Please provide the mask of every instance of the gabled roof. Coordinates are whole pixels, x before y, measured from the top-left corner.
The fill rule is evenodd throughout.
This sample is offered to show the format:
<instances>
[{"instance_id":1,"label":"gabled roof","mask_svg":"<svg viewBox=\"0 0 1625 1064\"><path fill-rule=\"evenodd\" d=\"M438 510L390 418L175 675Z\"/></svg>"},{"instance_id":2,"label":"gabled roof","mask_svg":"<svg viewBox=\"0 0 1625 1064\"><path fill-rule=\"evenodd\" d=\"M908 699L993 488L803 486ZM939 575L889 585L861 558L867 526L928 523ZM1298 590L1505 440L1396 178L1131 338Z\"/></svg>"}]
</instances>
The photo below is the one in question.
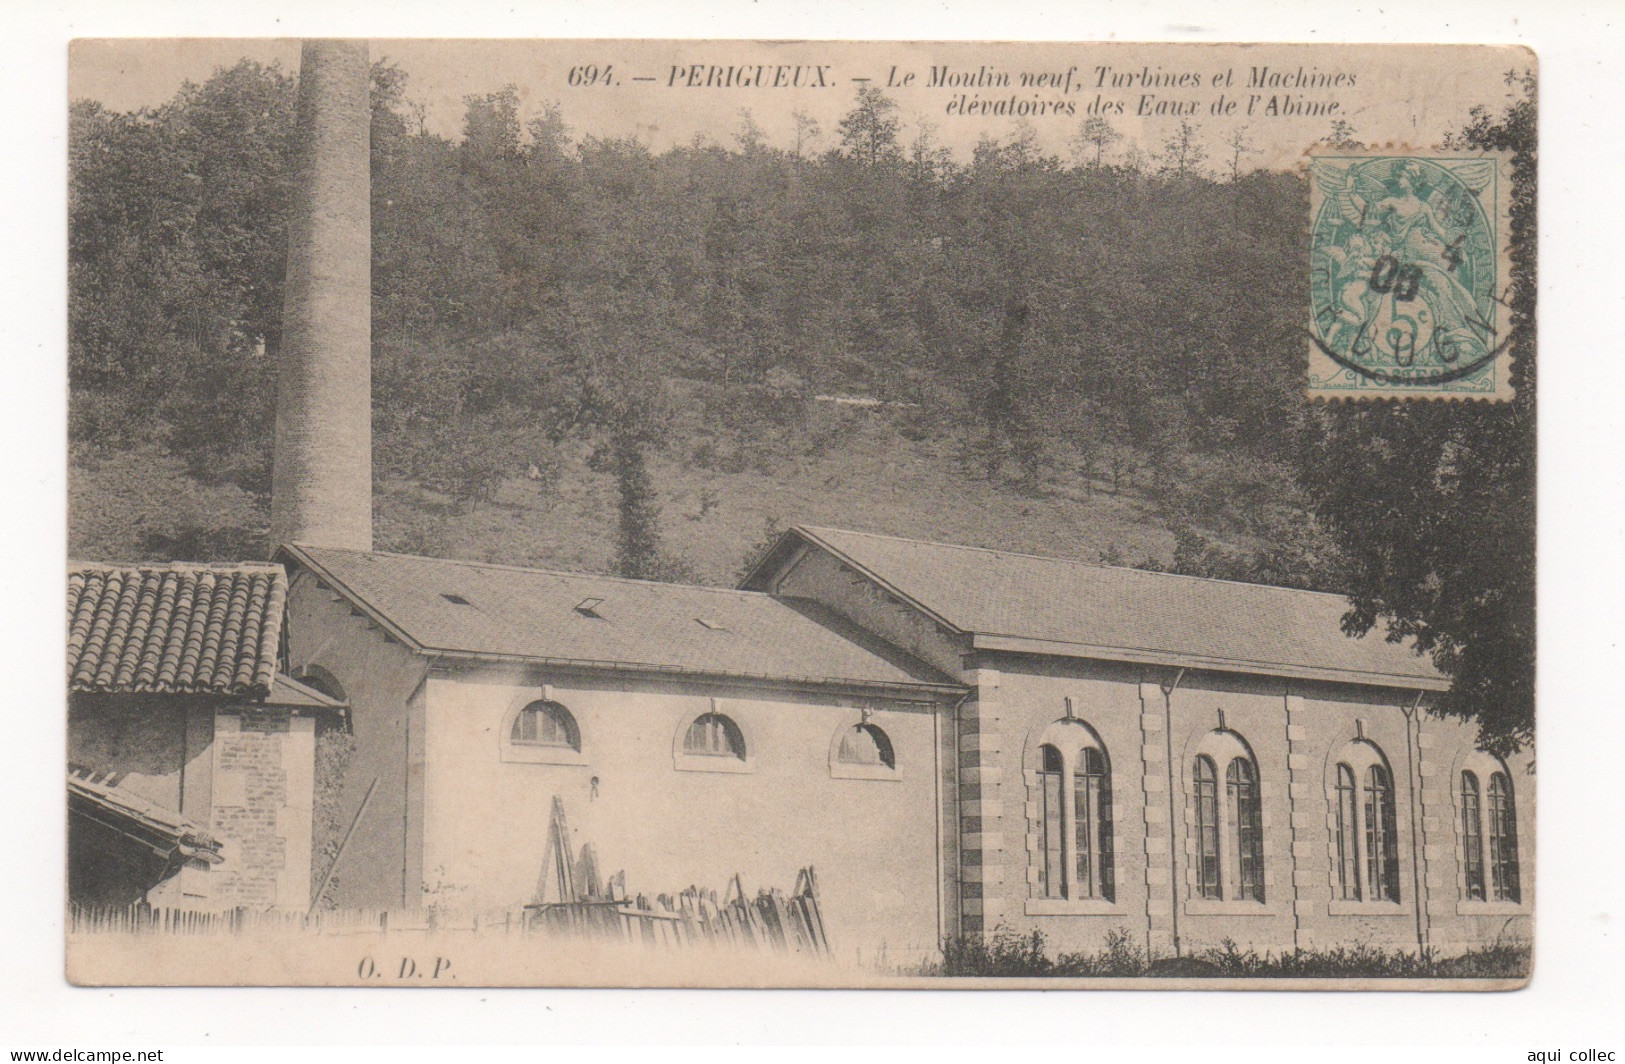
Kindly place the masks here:
<instances>
[{"instance_id":1,"label":"gabled roof","mask_svg":"<svg viewBox=\"0 0 1625 1064\"><path fill-rule=\"evenodd\" d=\"M968 636L976 648L1062 655L1435 690L1447 689L1448 680L1407 645L1390 643L1376 634L1357 639L1343 635L1340 624L1350 605L1344 596L1090 564L1078 561L815 527L797 527L786 534L745 582L746 587L767 589L804 544L821 548L952 631Z\"/></svg>"},{"instance_id":2,"label":"gabled roof","mask_svg":"<svg viewBox=\"0 0 1625 1064\"><path fill-rule=\"evenodd\" d=\"M233 695L262 698L269 693L275 676L287 583L282 568L272 563L70 563L68 578L68 675L70 690L83 692L166 693Z\"/></svg>"},{"instance_id":3,"label":"gabled roof","mask_svg":"<svg viewBox=\"0 0 1625 1064\"><path fill-rule=\"evenodd\" d=\"M571 666L761 679L796 683L958 689L947 678L814 605L789 604L760 593L402 555L296 545L283 547L281 556L308 569L401 642L419 653Z\"/></svg>"}]
</instances>

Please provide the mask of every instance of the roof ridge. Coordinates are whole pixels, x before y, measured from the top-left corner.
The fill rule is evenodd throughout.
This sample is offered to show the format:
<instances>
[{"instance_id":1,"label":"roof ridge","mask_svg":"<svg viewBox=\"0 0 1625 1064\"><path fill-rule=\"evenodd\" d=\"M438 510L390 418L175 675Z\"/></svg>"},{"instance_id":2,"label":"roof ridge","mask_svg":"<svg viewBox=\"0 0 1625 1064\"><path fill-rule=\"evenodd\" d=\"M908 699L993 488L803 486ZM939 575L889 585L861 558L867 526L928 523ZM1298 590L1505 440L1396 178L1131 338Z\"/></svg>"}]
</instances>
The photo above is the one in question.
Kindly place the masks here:
<instances>
[{"instance_id":1,"label":"roof ridge","mask_svg":"<svg viewBox=\"0 0 1625 1064\"><path fill-rule=\"evenodd\" d=\"M502 571L540 574L579 579L600 580L651 587L710 592L764 599L777 599L768 593L735 588L630 578L607 574L577 572L536 566L526 566L461 559L452 559L387 551L359 551L346 548L325 547L294 543L290 545L306 552L318 551L370 557L381 557Z\"/></svg>"},{"instance_id":2,"label":"roof ridge","mask_svg":"<svg viewBox=\"0 0 1625 1064\"><path fill-rule=\"evenodd\" d=\"M280 563L269 561L227 561L205 562L175 561L142 561L126 562L80 561L69 559L67 566L68 572L193 572L250 571L261 572L284 571Z\"/></svg>"},{"instance_id":3,"label":"roof ridge","mask_svg":"<svg viewBox=\"0 0 1625 1064\"><path fill-rule=\"evenodd\" d=\"M1342 599L1350 597L1345 593L1322 591L1214 577L1208 577L1128 566L1089 562L1079 559L942 542L888 534L810 525L798 525L792 527L813 533L825 532L889 540L906 543L1080 566L1085 568L1125 572L1213 584L1220 584Z\"/></svg>"}]
</instances>

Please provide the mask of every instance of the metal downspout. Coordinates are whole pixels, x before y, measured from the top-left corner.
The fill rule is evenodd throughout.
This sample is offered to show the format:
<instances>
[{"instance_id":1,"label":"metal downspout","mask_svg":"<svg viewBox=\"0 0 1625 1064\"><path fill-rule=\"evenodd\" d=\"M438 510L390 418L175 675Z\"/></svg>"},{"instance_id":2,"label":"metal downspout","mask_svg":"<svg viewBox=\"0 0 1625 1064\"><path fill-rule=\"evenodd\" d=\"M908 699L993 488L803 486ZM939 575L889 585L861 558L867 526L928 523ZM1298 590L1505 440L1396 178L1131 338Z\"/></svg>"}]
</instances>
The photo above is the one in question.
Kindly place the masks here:
<instances>
[{"instance_id":1,"label":"metal downspout","mask_svg":"<svg viewBox=\"0 0 1625 1064\"><path fill-rule=\"evenodd\" d=\"M1287 760L1286 793L1289 843L1288 852L1291 881L1290 897L1292 905L1293 927L1293 949L1295 953L1301 951L1302 929L1302 917L1299 904L1298 859L1297 845L1299 838L1297 816L1297 804L1294 792L1295 773L1292 767L1293 743L1292 685L1289 680L1283 687L1283 713L1285 729Z\"/></svg>"},{"instance_id":2,"label":"metal downspout","mask_svg":"<svg viewBox=\"0 0 1625 1064\"><path fill-rule=\"evenodd\" d=\"M1425 845L1425 837L1419 837L1425 830L1425 824L1418 824L1417 806L1421 799L1421 782L1417 775L1416 757L1413 752L1412 724L1416 724L1417 732L1416 742L1419 746L1419 722L1417 715L1425 692L1419 689L1415 701L1407 708L1403 709L1406 721L1407 763L1411 795L1408 804L1411 827L1411 845L1413 888L1413 898L1416 909L1416 931L1420 955L1425 959L1429 954L1428 930L1426 924L1427 898L1425 894L1425 884L1421 875L1420 854Z\"/></svg>"},{"instance_id":3,"label":"metal downspout","mask_svg":"<svg viewBox=\"0 0 1625 1064\"><path fill-rule=\"evenodd\" d=\"M1177 818L1174 806L1175 796L1175 774L1172 741L1172 718L1171 701L1173 693L1178 689L1186 670L1180 666L1171 684L1160 685L1165 701L1165 715L1164 728L1167 766L1167 787L1170 882L1171 927L1175 958L1182 955L1179 927L1179 894Z\"/></svg>"},{"instance_id":4,"label":"metal downspout","mask_svg":"<svg viewBox=\"0 0 1625 1064\"><path fill-rule=\"evenodd\" d=\"M964 867L963 852L964 818L962 814L962 791L960 755L960 713L963 706L973 698L979 698L979 684L952 705L952 749L950 753L950 763L953 768L953 817L955 832L954 858L955 872L953 887L956 899L953 908L957 919L956 936L965 935L963 873ZM943 882L938 899L938 911L939 944L946 945L947 931L947 906L943 895L947 885ZM943 834L942 820L944 803L940 799L937 803L938 813L937 837L939 880L946 880L941 853ZM938 772L938 785L940 789L942 773Z\"/></svg>"}]
</instances>

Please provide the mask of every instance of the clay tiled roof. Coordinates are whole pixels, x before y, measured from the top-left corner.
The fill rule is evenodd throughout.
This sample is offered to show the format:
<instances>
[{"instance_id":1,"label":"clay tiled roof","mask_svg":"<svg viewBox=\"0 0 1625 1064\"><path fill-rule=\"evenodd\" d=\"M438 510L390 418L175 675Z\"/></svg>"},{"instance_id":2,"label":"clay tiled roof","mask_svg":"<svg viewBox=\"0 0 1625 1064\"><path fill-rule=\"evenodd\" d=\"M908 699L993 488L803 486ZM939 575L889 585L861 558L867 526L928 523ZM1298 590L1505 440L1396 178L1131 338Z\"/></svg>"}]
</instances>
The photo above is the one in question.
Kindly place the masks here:
<instances>
[{"instance_id":1,"label":"clay tiled roof","mask_svg":"<svg viewBox=\"0 0 1625 1064\"><path fill-rule=\"evenodd\" d=\"M811 604L794 606L759 593L401 555L295 545L283 548L286 557L306 567L397 638L421 653L763 679L815 684L900 685L949 685L947 678Z\"/></svg>"},{"instance_id":2,"label":"clay tiled roof","mask_svg":"<svg viewBox=\"0 0 1625 1064\"><path fill-rule=\"evenodd\" d=\"M282 567L267 563L194 564L188 563L120 564L72 563L68 574L68 675L70 690L85 692L139 692L236 695L263 698L269 693L275 677L287 584Z\"/></svg>"},{"instance_id":3,"label":"clay tiled roof","mask_svg":"<svg viewBox=\"0 0 1625 1064\"><path fill-rule=\"evenodd\" d=\"M975 647L1397 686L1444 689L1449 681L1407 644L1387 642L1379 632L1351 639L1339 627L1350 601L1339 595L1090 564L1081 561L919 541L891 536L803 526L787 533L746 581L745 586L766 589L802 543L819 547L951 629L969 635Z\"/></svg>"}]
</instances>

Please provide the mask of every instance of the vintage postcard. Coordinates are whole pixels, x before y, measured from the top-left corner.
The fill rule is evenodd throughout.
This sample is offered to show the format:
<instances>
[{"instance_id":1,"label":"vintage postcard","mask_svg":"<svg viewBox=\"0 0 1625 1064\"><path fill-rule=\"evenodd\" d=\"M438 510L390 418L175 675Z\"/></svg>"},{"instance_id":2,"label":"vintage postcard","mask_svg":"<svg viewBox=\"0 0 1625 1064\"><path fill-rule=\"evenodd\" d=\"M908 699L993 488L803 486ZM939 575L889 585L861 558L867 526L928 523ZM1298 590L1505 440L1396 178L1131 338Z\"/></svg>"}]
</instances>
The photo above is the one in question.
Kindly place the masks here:
<instances>
[{"instance_id":1,"label":"vintage postcard","mask_svg":"<svg viewBox=\"0 0 1625 1064\"><path fill-rule=\"evenodd\" d=\"M1536 56L1513 47L794 41L99 39L71 46L69 274L70 532L66 619L67 971L78 985L1517 988L1530 978L1534 913L1534 471Z\"/></svg>"}]
</instances>

